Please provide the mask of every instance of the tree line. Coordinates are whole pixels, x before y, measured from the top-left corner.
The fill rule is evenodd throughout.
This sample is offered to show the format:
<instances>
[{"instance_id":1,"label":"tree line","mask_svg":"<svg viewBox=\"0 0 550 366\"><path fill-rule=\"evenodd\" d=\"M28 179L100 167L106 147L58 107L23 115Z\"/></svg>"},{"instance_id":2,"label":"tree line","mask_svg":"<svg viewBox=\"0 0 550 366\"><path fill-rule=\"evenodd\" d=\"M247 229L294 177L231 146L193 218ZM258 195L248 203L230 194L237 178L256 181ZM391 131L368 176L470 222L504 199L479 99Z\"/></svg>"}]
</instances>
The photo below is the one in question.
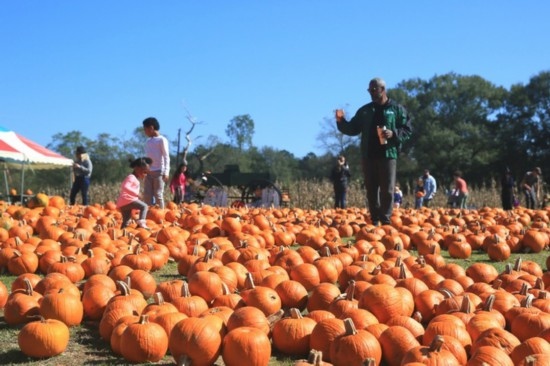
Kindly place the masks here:
<instances>
[{"instance_id":1,"label":"tree line","mask_svg":"<svg viewBox=\"0 0 550 366\"><path fill-rule=\"evenodd\" d=\"M467 76L451 73L435 76L428 80L416 79L404 80L387 92L389 96L405 106L413 116L413 137L403 145L398 164L398 181L406 188L408 182L413 182L428 167L441 186L451 185L453 171L460 169L470 186L481 187L497 182L506 167L510 168L517 182L529 170L536 166L542 167L543 178L550 168L550 71L542 71L527 82L512 85L509 89L495 85L479 76ZM208 136L204 142L188 133L185 137L188 143L184 150L180 130L176 139L171 140L173 170L185 158L192 176L204 171L222 172L227 164L238 164L241 172L267 172L277 177L277 185L290 186L297 180L327 180L337 155L345 154L350 164L354 179L361 181L359 145L358 137L343 136L336 129L333 115L328 115L319 122L318 138L322 154L309 153L301 158L290 152L270 147L258 147L253 144L254 120L246 113L230 120L225 132L230 142L222 142L219 136ZM93 183L118 184L129 173L128 158L142 155L145 138L140 125L128 138L115 137L105 132L92 139L77 131L55 134L47 147L71 159L78 144L85 146L94 164ZM57 187L67 184L67 169L57 169L49 171L32 171L25 174L26 185L35 191L47 191L48 187ZM11 169L10 179L17 180L18 170ZM189 130L200 134L200 123ZM182 130L188 130L188 122L182 121ZM190 149L190 141L198 142ZM356 111L347 111L352 115Z\"/></svg>"}]
</instances>

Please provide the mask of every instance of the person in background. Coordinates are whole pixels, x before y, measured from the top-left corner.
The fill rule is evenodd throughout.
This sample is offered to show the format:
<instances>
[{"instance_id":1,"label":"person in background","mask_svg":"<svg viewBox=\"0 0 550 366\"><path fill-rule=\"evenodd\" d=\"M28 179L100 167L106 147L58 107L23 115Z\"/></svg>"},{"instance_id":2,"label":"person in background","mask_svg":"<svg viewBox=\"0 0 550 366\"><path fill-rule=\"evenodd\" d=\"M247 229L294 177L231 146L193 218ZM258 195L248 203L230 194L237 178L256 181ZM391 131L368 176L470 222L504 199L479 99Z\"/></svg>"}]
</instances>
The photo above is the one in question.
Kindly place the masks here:
<instances>
[{"instance_id":1,"label":"person in background","mask_svg":"<svg viewBox=\"0 0 550 366\"><path fill-rule=\"evenodd\" d=\"M331 180L333 184L334 192L334 208L346 208L346 195L348 187L349 180L351 176L350 172L349 167L344 156L340 155L337 159L337 162L331 173Z\"/></svg>"},{"instance_id":2,"label":"person in background","mask_svg":"<svg viewBox=\"0 0 550 366\"><path fill-rule=\"evenodd\" d=\"M511 173L510 168L506 167L501 178L501 198L502 206L504 210L512 210L514 207L514 198L515 200L514 193L515 181Z\"/></svg>"},{"instance_id":3,"label":"person in background","mask_svg":"<svg viewBox=\"0 0 550 366\"><path fill-rule=\"evenodd\" d=\"M73 164L73 172L74 178L69 197L70 205L75 205L77 194L80 192L82 196L82 205L88 205L89 201L88 193L93 167L92 161L83 146L79 146L76 148L75 155L76 159Z\"/></svg>"},{"instance_id":4,"label":"person in background","mask_svg":"<svg viewBox=\"0 0 550 366\"><path fill-rule=\"evenodd\" d=\"M423 199L423 206L428 207L430 207L432 201L436 193L437 189L437 184L435 179L430 173L429 169L425 169L424 174L422 178L424 183L424 193L425 195Z\"/></svg>"},{"instance_id":5,"label":"person in background","mask_svg":"<svg viewBox=\"0 0 550 366\"><path fill-rule=\"evenodd\" d=\"M524 193L526 204L526 208L531 209L537 209L537 203L541 196L541 187L540 178L542 174L540 167L537 167L530 171L525 174L521 183L521 187Z\"/></svg>"},{"instance_id":6,"label":"person in background","mask_svg":"<svg viewBox=\"0 0 550 366\"><path fill-rule=\"evenodd\" d=\"M466 181L462 177L462 172L458 170L453 173L454 183L455 181L456 202L457 208L461 209L466 208L466 206L468 195L468 190Z\"/></svg>"},{"instance_id":7,"label":"person in background","mask_svg":"<svg viewBox=\"0 0 550 366\"><path fill-rule=\"evenodd\" d=\"M132 210L139 210L139 218L136 225L140 228L149 229L146 224L146 217L148 209L148 205L141 200L140 189L140 181L144 179L148 174L152 159L148 157L142 157L131 161L130 166L133 170L132 173L125 178L122 183L120 193L115 206L122 212L122 223L121 228L124 228L128 226L132 217Z\"/></svg>"},{"instance_id":8,"label":"person in background","mask_svg":"<svg viewBox=\"0 0 550 366\"><path fill-rule=\"evenodd\" d=\"M168 139L159 133L160 125L157 119L153 117L148 117L143 122L144 133L148 138L145 145L145 155L153 160L150 167L150 171L147 175L144 182L144 201L150 205L157 205L161 208L164 208L164 188L169 179L170 161Z\"/></svg>"},{"instance_id":9,"label":"person in background","mask_svg":"<svg viewBox=\"0 0 550 366\"><path fill-rule=\"evenodd\" d=\"M185 189L187 182L186 174L187 168L187 163L181 163L178 167L172 178L170 182L170 190L172 194L174 203L179 204L184 201L185 193Z\"/></svg>"},{"instance_id":10,"label":"person in background","mask_svg":"<svg viewBox=\"0 0 550 366\"><path fill-rule=\"evenodd\" d=\"M380 224L387 225L391 224L390 219L393 208L393 196L396 180L397 159L402 143L409 139L412 133L412 127L410 115L404 107L388 97L386 93L386 82L380 78L375 78L370 81L368 90L370 94L372 102L360 107L352 118L347 122L343 109L336 109L335 116L338 130L346 135L354 136L361 135L360 149L361 153L361 161L366 190L369 211L372 224L376 225Z\"/></svg>"},{"instance_id":11,"label":"person in background","mask_svg":"<svg viewBox=\"0 0 550 366\"><path fill-rule=\"evenodd\" d=\"M394 193L394 208L398 208L402 205L403 195L402 191L400 189L400 185L397 183L396 182Z\"/></svg>"},{"instance_id":12,"label":"person in background","mask_svg":"<svg viewBox=\"0 0 550 366\"><path fill-rule=\"evenodd\" d=\"M414 190L415 198L415 209L421 209L423 205L423 201L425 197L425 191L424 186L425 186L424 182L422 178L417 179L417 184Z\"/></svg>"}]
</instances>

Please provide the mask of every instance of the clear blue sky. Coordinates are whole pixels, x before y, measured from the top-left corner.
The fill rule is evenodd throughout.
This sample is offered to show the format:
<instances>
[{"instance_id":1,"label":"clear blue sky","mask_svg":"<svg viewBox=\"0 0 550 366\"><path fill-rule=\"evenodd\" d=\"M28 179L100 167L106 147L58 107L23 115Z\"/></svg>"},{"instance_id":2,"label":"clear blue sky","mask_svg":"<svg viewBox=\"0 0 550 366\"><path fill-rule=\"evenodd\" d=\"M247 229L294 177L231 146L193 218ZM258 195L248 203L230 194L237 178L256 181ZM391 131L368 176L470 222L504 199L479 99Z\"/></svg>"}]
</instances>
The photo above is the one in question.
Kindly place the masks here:
<instances>
[{"instance_id":1,"label":"clear blue sky","mask_svg":"<svg viewBox=\"0 0 550 366\"><path fill-rule=\"evenodd\" d=\"M192 1L90 0L86 1L0 0L0 124L44 145L50 144L52 135L77 130L92 139L105 132L115 137L129 137L145 117L156 116L161 124L161 131L171 140L176 139L178 129L188 130L187 111L202 124L195 129L195 136L218 135L221 141L228 141L224 128L236 115L249 114L255 122L254 145L288 150L298 158L310 152L320 153L316 140L323 119L332 115L334 108L345 106L352 113L368 100L367 83L374 76L384 77L390 89L401 81L413 78L429 79L434 76L453 72L463 75L478 75L497 85L506 87L518 83L526 84L531 77L550 68L550 2L528 0L440 1L370 1L286 0Z\"/></svg>"}]
</instances>

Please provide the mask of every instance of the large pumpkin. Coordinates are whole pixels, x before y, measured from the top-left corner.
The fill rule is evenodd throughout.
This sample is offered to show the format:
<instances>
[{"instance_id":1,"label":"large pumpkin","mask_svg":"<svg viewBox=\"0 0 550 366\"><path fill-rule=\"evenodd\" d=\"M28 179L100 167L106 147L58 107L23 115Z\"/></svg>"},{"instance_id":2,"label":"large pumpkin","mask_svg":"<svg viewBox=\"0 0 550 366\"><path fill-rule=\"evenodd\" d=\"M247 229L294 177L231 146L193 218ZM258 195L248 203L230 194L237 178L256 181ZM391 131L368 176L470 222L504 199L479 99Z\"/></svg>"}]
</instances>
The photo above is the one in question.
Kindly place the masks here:
<instances>
[{"instance_id":1,"label":"large pumpkin","mask_svg":"<svg viewBox=\"0 0 550 366\"><path fill-rule=\"evenodd\" d=\"M148 315L142 315L137 323L130 324L123 333L121 339L121 352L124 358L131 362L156 362L163 358L167 351L168 347L168 337L163 327L158 324L154 323L148 321Z\"/></svg>"},{"instance_id":2,"label":"large pumpkin","mask_svg":"<svg viewBox=\"0 0 550 366\"><path fill-rule=\"evenodd\" d=\"M65 351L68 345L70 333L68 327L61 321L54 319L41 319L41 320L28 323L20 330L18 337L18 343L21 350L25 355L36 358L46 358L55 356Z\"/></svg>"},{"instance_id":3,"label":"large pumpkin","mask_svg":"<svg viewBox=\"0 0 550 366\"><path fill-rule=\"evenodd\" d=\"M226 366L245 366L268 365L271 354L271 343L268 336L262 331L256 328L248 327L241 327L233 330L226 335L223 340L223 346L222 357Z\"/></svg>"},{"instance_id":4,"label":"large pumpkin","mask_svg":"<svg viewBox=\"0 0 550 366\"><path fill-rule=\"evenodd\" d=\"M208 317L202 318L190 318L192 317L181 320L173 328L169 340L169 350L177 364L185 361L186 359L190 361L190 364L198 366L204 365L205 366L214 364L221 352L222 340L219 329L216 326Z\"/></svg>"}]
</instances>

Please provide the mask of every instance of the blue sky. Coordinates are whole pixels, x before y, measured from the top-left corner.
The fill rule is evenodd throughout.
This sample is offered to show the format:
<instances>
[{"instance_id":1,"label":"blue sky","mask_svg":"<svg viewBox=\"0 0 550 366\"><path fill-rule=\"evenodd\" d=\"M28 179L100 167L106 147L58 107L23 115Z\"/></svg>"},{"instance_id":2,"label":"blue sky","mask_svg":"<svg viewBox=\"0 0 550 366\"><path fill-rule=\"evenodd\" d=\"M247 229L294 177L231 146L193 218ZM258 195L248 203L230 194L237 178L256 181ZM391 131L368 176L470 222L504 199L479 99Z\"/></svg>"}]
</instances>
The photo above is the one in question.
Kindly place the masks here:
<instances>
[{"instance_id":1,"label":"blue sky","mask_svg":"<svg viewBox=\"0 0 550 366\"><path fill-rule=\"evenodd\" d=\"M378 76L384 78L390 88L401 81L413 78L429 79L434 76L453 72L463 75L478 75L497 85L506 87L518 83L526 84L532 76L550 69L549 23L550 2L529 0L443 1L354 1L302 0L178 1L104 0L84 1L0 0L0 124L44 145L50 144L53 134L79 131L93 140L100 132L123 138L129 137L145 117L156 116L161 124L161 130L171 141L176 139L178 129L188 130L187 111L201 123L195 130L196 143L206 142L206 135L217 135L221 141L228 141L224 131L230 120L237 115L249 114L255 122L254 145L287 150L299 158L310 152L323 153L316 140L324 118L332 116L334 108L344 107L352 113L369 99L366 89L370 78Z\"/></svg>"}]
</instances>

